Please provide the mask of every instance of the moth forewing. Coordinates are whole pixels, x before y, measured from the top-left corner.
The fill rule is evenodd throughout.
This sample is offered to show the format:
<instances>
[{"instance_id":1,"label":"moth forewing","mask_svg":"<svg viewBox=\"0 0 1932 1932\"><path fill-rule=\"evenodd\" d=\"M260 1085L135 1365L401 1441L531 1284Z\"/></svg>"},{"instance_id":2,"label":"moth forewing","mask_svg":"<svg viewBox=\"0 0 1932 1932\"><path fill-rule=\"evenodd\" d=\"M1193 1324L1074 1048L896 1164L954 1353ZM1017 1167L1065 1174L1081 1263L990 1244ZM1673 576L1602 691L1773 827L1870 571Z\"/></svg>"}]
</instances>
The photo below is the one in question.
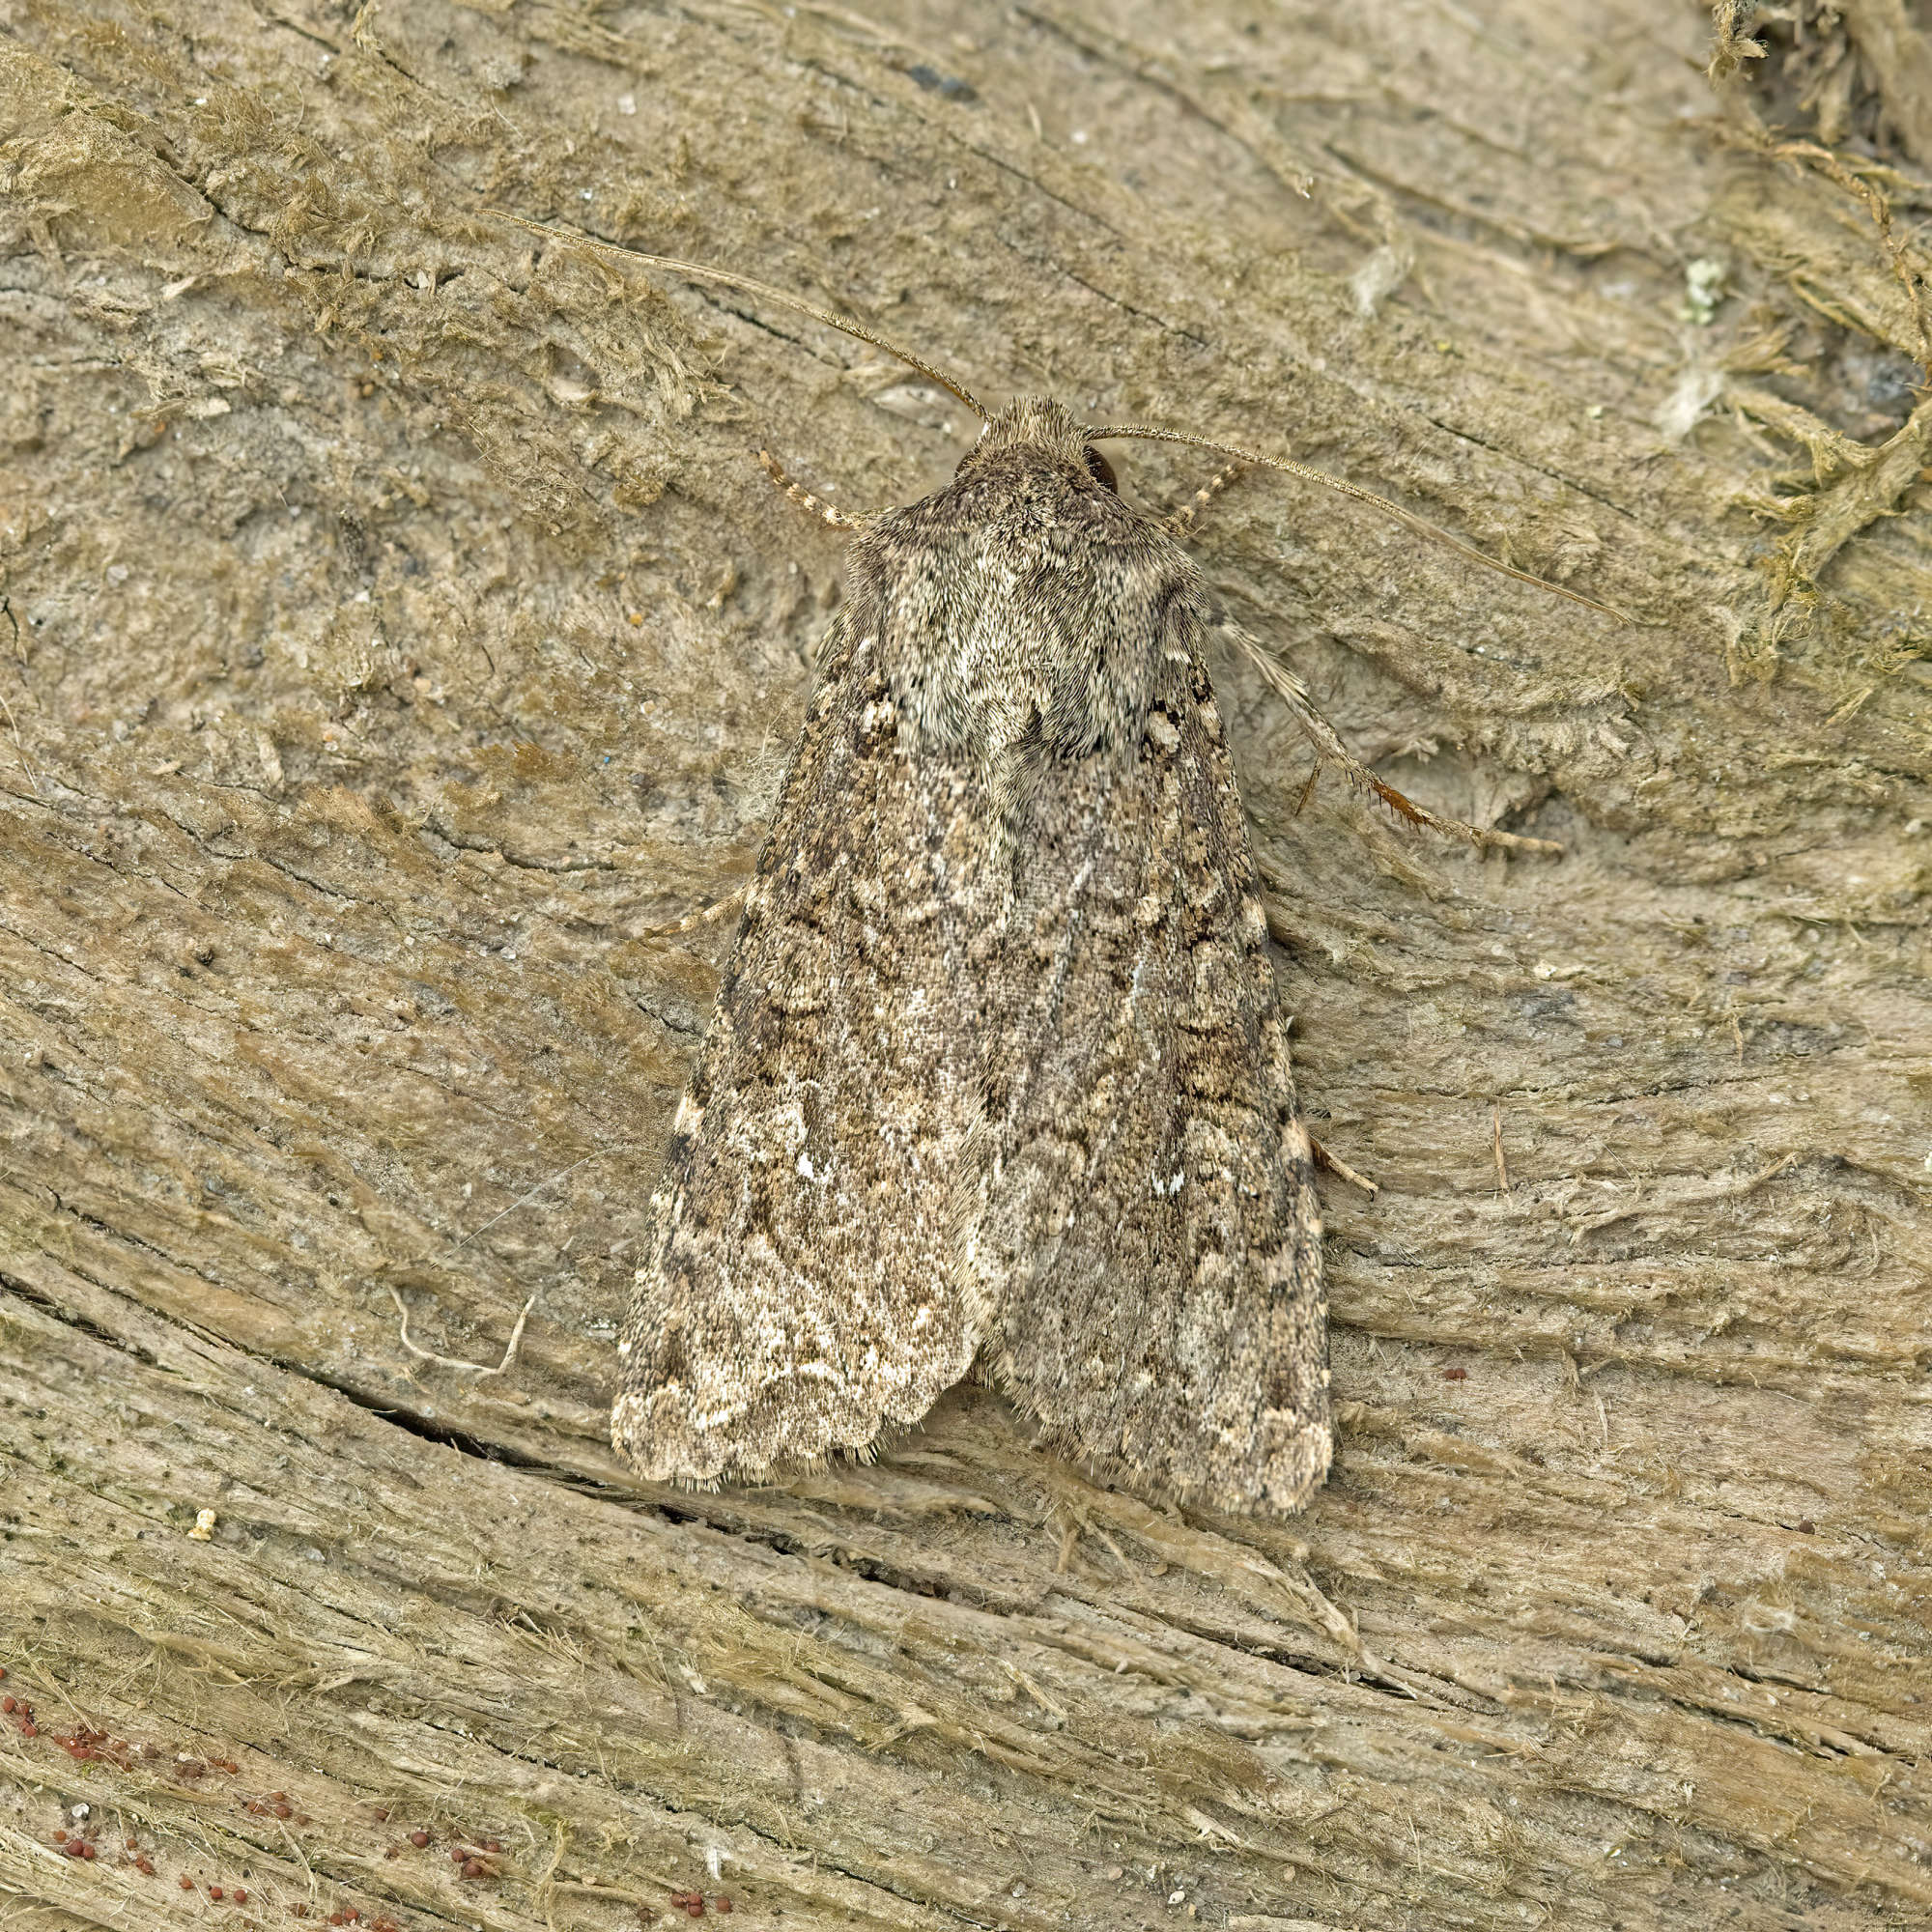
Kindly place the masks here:
<instances>
[{"instance_id":1,"label":"moth forewing","mask_svg":"<svg viewBox=\"0 0 1932 1932\"><path fill-rule=\"evenodd\" d=\"M612 1439L647 1477L692 1483L742 1480L868 1445L886 1427L914 1423L970 1367L982 1320L952 1283L955 1214L944 1190L976 1112L977 992L964 959L976 936L974 832L983 809L938 762L918 756L879 661L877 586L861 565L828 649L687 1096L655 1206L652 1247L634 1283Z\"/></svg>"},{"instance_id":2,"label":"moth forewing","mask_svg":"<svg viewBox=\"0 0 1932 1932\"><path fill-rule=\"evenodd\" d=\"M1187 570L1154 642L1164 673L1127 754L1068 768L1036 805L1029 867L1012 922L1046 967L1009 1008L1010 1058L1028 1066L1004 1120L1002 1183L989 1192L987 1240L1007 1287L989 1351L997 1378L1058 1446L1133 1483L1228 1510L1294 1510L1327 1470L1331 1445L1319 1220L1309 1143L1297 1114L1253 860L1218 712L1198 648L1197 593Z\"/></svg>"}]
</instances>

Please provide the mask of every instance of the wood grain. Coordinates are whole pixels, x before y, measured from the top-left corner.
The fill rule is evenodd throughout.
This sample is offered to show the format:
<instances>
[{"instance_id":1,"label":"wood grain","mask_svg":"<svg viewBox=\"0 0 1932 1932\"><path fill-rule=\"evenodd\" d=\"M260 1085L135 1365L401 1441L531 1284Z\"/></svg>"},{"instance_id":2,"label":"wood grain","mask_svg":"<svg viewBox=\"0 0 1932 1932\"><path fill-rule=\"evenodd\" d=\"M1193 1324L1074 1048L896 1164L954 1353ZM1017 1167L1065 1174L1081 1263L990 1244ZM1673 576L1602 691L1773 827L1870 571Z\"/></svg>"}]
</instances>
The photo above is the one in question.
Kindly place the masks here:
<instances>
[{"instance_id":1,"label":"wood grain","mask_svg":"<svg viewBox=\"0 0 1932 1932\"><path fill-rule=\"evenodd\" d=\"M326 1923L590 1929L685 1921L690 1889L745 1926L1881 1927L1932 1922L1927 1610L1932 1292L1932 534L1921 455L1927 186L1841 26L1726 25L1713 90L1709 16L1691 6L803 5L12 4L0 15L6 382L0 394L0 1917L26 1927ZM749 872L840 577L838 538L772 491L755 447L843 508L915 497L951 471L964 412L867 350L751 300L535 247L500 209L739 269L866 318L996 401L1026 390L1297 454L1632 614L1625 627L1478 570L1346 502L1248 476L1214 501L1191 540L1218 592L1304 676L1355 750L1426 804L1565 844L1561 861L1475 856L1402 837L1325 785L1251 667L1217 667L1261 849L1311 1126L1378 1194L1323 1177L1343 1453L1306 1517L1275 1525L1155 1508L1035 1453L998 1401L967 1387L876 1463L752 1492L642 1490L604 1444L616 1312L731 921L663 929L729 896ZM1213 463L1125 445L1123 487L1180 503Z\"/></svg>"}]
</instances>

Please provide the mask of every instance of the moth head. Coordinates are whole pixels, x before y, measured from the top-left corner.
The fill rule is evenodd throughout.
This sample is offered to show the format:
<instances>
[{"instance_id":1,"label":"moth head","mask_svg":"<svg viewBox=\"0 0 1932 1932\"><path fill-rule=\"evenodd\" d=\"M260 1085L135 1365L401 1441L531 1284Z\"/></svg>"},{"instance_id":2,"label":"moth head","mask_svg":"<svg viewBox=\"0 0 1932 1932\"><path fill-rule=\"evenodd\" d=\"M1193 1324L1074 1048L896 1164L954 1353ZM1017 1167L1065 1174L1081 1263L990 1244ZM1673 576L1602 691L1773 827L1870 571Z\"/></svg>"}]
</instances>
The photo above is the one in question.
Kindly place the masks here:
<instances>
[{"instance_id":1,"label":"moth head","mask_svg":"<svg viewBox=\"0 0 1932 1932\"><path fill-rule=\"evenodd\" d=\"M1089 440L1080 424L1063 405L1046 398L1020 397L986 422L975 446L959 461L960 474L985 460L1013 452L1076 469L1110 493L1119 494L1113 467Z\"/></svg>"}]
</instances>

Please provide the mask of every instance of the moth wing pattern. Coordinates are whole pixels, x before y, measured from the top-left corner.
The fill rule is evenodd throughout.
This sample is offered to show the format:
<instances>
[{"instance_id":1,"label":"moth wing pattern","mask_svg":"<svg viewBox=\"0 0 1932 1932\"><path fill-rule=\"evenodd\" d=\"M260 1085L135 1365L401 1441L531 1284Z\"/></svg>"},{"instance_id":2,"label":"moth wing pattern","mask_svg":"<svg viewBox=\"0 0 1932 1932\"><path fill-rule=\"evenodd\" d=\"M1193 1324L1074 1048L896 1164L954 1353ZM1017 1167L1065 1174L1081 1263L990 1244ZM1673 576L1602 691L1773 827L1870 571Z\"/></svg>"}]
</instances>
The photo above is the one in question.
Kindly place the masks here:
<instances>
[{"instance_id":1,"label":"moth wing pattern","mask_svg":"<svg viewBox=\"0 0 1932 1932\"><path fill-rule=\"evenodd\" d=\"M1326 1473L1332 1449L1319 1222L1309 1138L1298 1115L1256 873L1220 715L1200 654L1201 619L1185 594L1171 607L1160 678L1131 760L1098 755L1068 764L1036 798L1027 861L1009 918L1006 1065L1030 1064L1031 1077L1008 1095L981 1182L982 1266L1005 1286L985 1355L991 1377L1057 1447L1129 1481L1226 1511L1293 1511Z\"/></svg>"},{"instance_id":2,"label":"moth wing pattern","mask_svg":"<svg viewBox=\"0 0 1932 1932\"><path fill-rule=\"evenodd\" d=\"M693 1078L678 1112L653 1212L652 1245L632 1291L612 1440L646 1478L698 1484L747 1480L870 1444L887 1427L913 1423L970 1368L985 1314L958 1265L956 1178L972 1169L965 1143L978 1116L979 980L970 954L990 943L976 895L980 807L965 778L942 761L921 760L878 663L877 624L850 603L827 635L822 666Z\"/></svg>"}]
</instances>

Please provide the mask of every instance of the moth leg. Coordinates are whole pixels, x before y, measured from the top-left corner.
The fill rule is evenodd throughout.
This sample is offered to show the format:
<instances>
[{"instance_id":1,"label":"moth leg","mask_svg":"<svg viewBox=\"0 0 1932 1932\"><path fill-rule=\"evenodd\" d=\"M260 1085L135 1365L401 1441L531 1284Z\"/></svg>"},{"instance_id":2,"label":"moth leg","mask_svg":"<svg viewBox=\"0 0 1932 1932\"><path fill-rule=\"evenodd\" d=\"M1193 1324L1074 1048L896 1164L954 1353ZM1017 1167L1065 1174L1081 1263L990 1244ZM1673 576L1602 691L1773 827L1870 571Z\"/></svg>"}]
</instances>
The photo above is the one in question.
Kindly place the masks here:
<instances>
[{"instance_id":1,"label":"moth leg","mask_svg":"<svg viewBox=\"0 0 1932 1932\"><path fill-rule=\"evenodd\" d=\"M661 925L645 928L637 935L639 939L657 939L674 936L694 930L722 919L742 906L749 894L750 886L748 881L723 898L695 913Z\"/></svg>"},{"instance_id":2,"label":"moth leg","mask_svg":"<svg viewBox=\"0 0 1932 1932\"><path fill-rule=\"evenodd\" d=\"M1315 706L1304 684L1241 627L1224 616L1217 626L1250 661L1284 702L1317 753L1319 760L1339 770L1351 787L1407 824L1464 839L1480 848L1514 850L1544 856L1562 856L1561 844L1473 825L1431 812L1380 780L1349 751L1331 724Z\"/></svg>"},{"instance_id":3,"label":"moth leg","mask_svg":"<svg viewBox=\"0 0 1932 1932\"><path fill-rule=\"evenodd\" d=\"M1364 1191L1372 1201L1379 1196L1379 1184L1364 1177L1311 1133L1309 1144L1315 1159L1319 1165L1325 1167L1346 1181Z\"/></svg>"},{"instance_id":4,"label":"moth leg","mask_svg":"<svg viewBox=\"0 0 1932 1932\"><path fill-rule=\"evenodd\" d=\"M772 480L788 499L808 509L834 527L854 530L864 527L868 520L842 512L819 499L789 476L768 450L760 449L757 453L758 460Z\"/></svg>"},{"instance_id":5,"label":"moth leg","mask_svg":"<svg viewBox=\"0 0 1932 1932\"><path fill-rule=\"evenodd\" d=\"M1207 485L1196 491L1192 500L1164 519L1163 526L1170 534L1179 536L1190 528L1198 517L1223 490L1239 477L1249 466L1243 462L1236 461L1227 465L1212 477Z\"/></svg>"}]
</instances>

